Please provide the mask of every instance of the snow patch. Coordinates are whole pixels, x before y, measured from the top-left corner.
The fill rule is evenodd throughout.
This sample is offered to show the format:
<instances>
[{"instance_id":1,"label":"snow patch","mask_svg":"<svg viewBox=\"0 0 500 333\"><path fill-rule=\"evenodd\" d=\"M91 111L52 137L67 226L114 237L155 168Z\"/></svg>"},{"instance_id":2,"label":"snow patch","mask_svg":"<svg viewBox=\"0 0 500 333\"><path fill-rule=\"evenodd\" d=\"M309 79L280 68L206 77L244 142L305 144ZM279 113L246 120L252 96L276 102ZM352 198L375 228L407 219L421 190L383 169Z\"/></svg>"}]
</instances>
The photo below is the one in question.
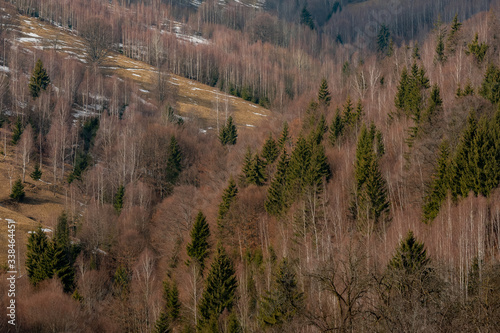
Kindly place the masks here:
<instances>
[{"instance_id":1,"label":"snow patch","mask_svg":"<svg viewBox=\"0 0 500 333\"><path fill-rule=\"evenodd\" d=\"M10 72L10 68L6 66L0 66L0 71L3 72L9 73Z\"/></svg>"},{"instance_id":2,"label":"snow patch","mask_svg":"<svg viewBox=\"0 0 500 333\"><path fill-rule=\"evenodd\" d=\"M267 115L255 112L252 112L253 114L265 117L267 117Z\"/></svg>"},{"instance_id":3,"label":"snow patch","mask_svg":"<svg viewBox=\"0 0 500 333\"><path fill-rule=\"evenodd\" d=\"M255 127L255 126L250 124L246 124L247 127Z\"/></svg>"}]
</instances>

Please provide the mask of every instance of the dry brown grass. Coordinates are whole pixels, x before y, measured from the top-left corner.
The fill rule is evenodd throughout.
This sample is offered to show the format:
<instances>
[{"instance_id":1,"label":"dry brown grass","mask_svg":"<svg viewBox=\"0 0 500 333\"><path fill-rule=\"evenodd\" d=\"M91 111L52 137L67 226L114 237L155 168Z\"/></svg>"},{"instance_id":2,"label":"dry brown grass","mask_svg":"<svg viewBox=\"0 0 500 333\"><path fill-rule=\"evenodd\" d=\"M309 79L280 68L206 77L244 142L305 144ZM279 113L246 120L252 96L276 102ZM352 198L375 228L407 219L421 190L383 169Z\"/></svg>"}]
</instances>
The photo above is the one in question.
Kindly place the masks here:
<instances>
[{"instance_id":1,"label":"dry brown grass","mask_svg":"<svg viewBox=\"0 0 500 333\"><path fill-rule=\"evenodd\" d=\"M257 126L263 120L268 120L271 115L270 111L255 104L222 92L215 88L175 75L169 75L167 90L174 87L178 93L177 102L179 114L188 118L201 119L203 124L209 127L215 127L217 123L217 104L219 108L219 121L224 122L227 114L233 116L237 125L241 127L250 127ZM71 57L84 60L83 48L84 44L80 37L68 31L30 17L20 16L19 22L21 30L21 38L29 38L20 40L25 47L35 48L47 50L56 48L58 52L66 53ZM105 74L115 75L123 79L127 78L136 83L144 91L140 92L142 98L151 101L154 97L152 93L157 74L156 68L146 63L129 58L113 51L108 57L101 67Z\"/></svg>"}]
</instances>

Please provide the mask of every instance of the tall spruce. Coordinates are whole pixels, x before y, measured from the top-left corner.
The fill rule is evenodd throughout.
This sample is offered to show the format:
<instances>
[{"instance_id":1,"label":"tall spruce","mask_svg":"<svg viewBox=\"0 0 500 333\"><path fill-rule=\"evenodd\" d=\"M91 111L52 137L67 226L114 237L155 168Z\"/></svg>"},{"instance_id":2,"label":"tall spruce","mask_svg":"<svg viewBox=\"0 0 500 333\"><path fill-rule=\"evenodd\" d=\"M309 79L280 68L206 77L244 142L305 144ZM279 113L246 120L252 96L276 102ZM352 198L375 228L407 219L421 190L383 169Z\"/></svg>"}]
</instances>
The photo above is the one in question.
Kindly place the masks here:
<instances>
[{"instance_id":1,"label":"tall spruce","mask_svg":"<svg viewBox=\"0 0 500 333\"><path fill-rule=\"evenodd\" d=\"M247 146L243 161L242 169L242 173L240 177L240 178L243 183L247 183L247 180L250 176L252 171L252 167L253 155L250 147L248 146Z\"/></svg>"},{"instance_id":2,"label":"tall spruce","mask_svg":"<svg viewBox=\"0 0 500 333\"><path fill-rule=\"evenodd\" d=\"M435 28L437 36L437 41L435 51L435 61L438 63L442 63L446 60L445 49L445 44L446 28L444 28L441 19L439 18L435 25Z\"/></svg>"},{"instance_id":3,"label":"tall spruce","mask_svg":"<svg viewBox=\"0 0 500 333\"><path fill-rule=\"evenodd\" d=\"M288 142L289 144L290 138L288 122L287 124L286 120L283 124L283 127L281 135L279 139L278 140L278 145L281 151L284 147L285 147Z\"/></svg>"},{"instance_id":4,"label":"tall spruce","mask_svg":"<svg viewBox=\"0 0 500 333\"><path fill-rule=\"evenodd\" d=\"M206 280L205 288L200 301L199 308L200 319L198 325L201 330L204 327L212 320L216 320L224 310L231 311L235 302L235 294L237 287L237 282L233 265L230 259L227 255L221 243L218 243L216 253Z\"/></svg>"},{"instance_id":5,"label":"tall spruce","mask_svg":"<svg viewBox=\"0 0 500 333\"><path fill-rule=\"evenodd\" d=\"M289 168L287 174L287 182L289 194L294 198L301 195L305 188L306 183L305 182L308 171L311 161L311 148L307 141L301 136L297 140L296 146L292 152L289 163Z\"/></svg>"},{"instance_id":6,"label":"tall spruce","mask_svg":"<svg viewBox=\"0 0 500 333\"><path fill-rule=\"evenodd\" d=\"M189 259L187 263L189 265L197 265L200 269L200 273L201 275L205 267L205 261L209 255L209 250L210 246L208 242L208 238L210 237L210 233L209 226L203 213L200 210L196 217L195 222L192 228L190 233L191 239L190 243L188 243L186 248Z\"/></svg>"},{"instance_id":7,"label":"tall spruce","mask_svg":"<svg viewBox=\"0 0 500 333\"><path fill-rule=\"evenodd\" d=\"M25 196L24 186L21 179L19 177L14 183L11 190L10 198L15 201L20 202L21 202L24 200Z\"/></svg>"},{"instance_id":8,"label":"tall spruce","mask_svg":"<svg viewBox=\"0 0 500 333\"><path fill-rule=\"evenodd\" d=\"M285 148L280 157L274 177L270 184L268 191L267 197L264 206L266 210L270 215L279 216L283 215L288 207L287 176L289 158Z\"/></svg>"},{"instance_id":9,"label":"tall spruce","mask_svg":"<svg viewBox=\"0 0 500 333\"><path fill-rule=\"evenodd\" d=\"M15 124L14 125L12 137L11 142L15 146L20 139L24 129L21 121L21 117L18 117Z\"/></svg>"},{"instance_id":10,"label":"tall spruce","mask_svg":"<svg viewBox=\"0 0 500 333\"><path fill-rule=\"evenodd\" d=\"M226 223L225 219L230 209L237 197L238 189L234 180L232 176L231 176L227 187L224 191L222 197L222 201L219 205L218 213L217 218L217 225L219 229L219 233L225 234L224 233L226 227Z\"/></svg>"},{"instance_id":11,"label":"tall spruce","mask_svg":"<svg viewBox=\"0 0 500 333\"><path fill-rule=\"evenodd\" d=\"M31 178L36 181L41 179L42 175L42 172L40 168L40 164L38 163L36 163L34 169L34 170L30 175Z\"/></svg>"},{"instance_id":12,"label":"tall spruce","mask_svg":"<svg viewBox=\"0 0 500 333\"><path fill-rule=\"evenodd\" d=\"M265 170L265 164L260 158L259 154L257 153L256 153L253 158L250 166L250 170L249 175L246 180L248 184L251 184L259 186L263 186L267 180L267 178Z\"/></svg>"},{"instance_id":13,"label":"tall spruce","mask_svg":"<svg viewBox=\"0 0 500 333\"><path fill-rule=\"evenodd\" d=\"M493 103L500 103L500 69L492 63L488 67L485 73L484 78L479 91L479 94L488 100Z\"/></svg>"},{"instance_id":14,"label":"tall spruce","mask_svg":"<svg viewBox=\"0 0 500 333\"><path fill-rule=\"evenodd\" d=\"M181 304L179 300L179 293L177 285L175 281L171 283L167 281L163 281L163 297L165 304L163 308L160 313L160 315L156 322L154 333L166 333L172 331L172 325L179 319L180 313Z\"/></svg>"},{"instance_id":15,"label":"tall spruce","mask_svg":"<svg viewBox=\"0 0 500 333\"><path fill-rule=\"evenodd\" d=\"M50 83L50 79L43 65L42 60L38 59L35 65L32 75L30 79L29 86L30 93L33 98L37 98L39 95L41 90L45 90Z\"/></svg>"},{"instance_id":16,"label":"tall spruce","mask_svg":"<svg viewBox=\"0 0 500 333\"><path fill-rule=\"evenodd\" d=\"M333 146L340 143L340 140L344 131L345 126L344 121L341 115L340 116L340 111L341 110L337 109L331 125L329 129L329 141L332 146Z\"/></svg>"},{"instance_id":17,"label":"tall spruce","mask_svg":"<svg viewBox=\"0 0 500 333\"><path fill-rule=\"evenodd\" d=\"M434 220L438 214L441 206L445 199L450 185L450 155L449 146L447 141L443 141L440 146L436 169L432 178L430 185L424 198L423 215L423 219L426 224Z\"/></svg>"},{"instance_id":18,"label":"tall spruce","mask_svg":"<svg viewBox=\"0 0 500 333\"><path fill-rule=\"evenodd\" d=\"M234 124L232 116L229 116L227 120L225 125L221 127L219 134L219 139L222 145L235 145L237 141L238 134L237 133L236 125Z\"/></svg>"},{"instance_id":19,"label":"tall spruce","mask_svg":"<svg viewBox=\"0 0 500 333\"><path fill-rule=\"evenodd\" d=\"M450 31L447 40L447 48L451 53L455 52L458 42L458 35L462 24L458 19L458 12L454 17L454 18L452 22Z\"/></svg>"},{"instance_id":20,"label":"tall spruce","mask_svg":"<svg viewBox=\"0 0 500 333\"><path fill-rule=\"evenodd\" d=\"M168 157L166 166L165 179L166 183L171 186L176 185L179 177L182 170L182 155L180 147L175 137L176 136L171 136L170 143L168 149Z\"/></svg>"},{"instance_id":21,"label":"tall spruce","mask_svg":"<svg viewBox=\"0 0 500 333\"><path fill-rule=\"evenodd\" d=\"M467 46L467 50L466 48L465 53L468 55L472 55L474 58L477 64L480 65L485 59L487 52L489 48L489 45L483 42L479 43L478 37L478 33L476 33L474 38Z\"/></svg>"},{"instance_id":22,"label":"tall spruce","mask_svg":"<svg viewBox=\"0 0 500 333\"><path fill-rule=\"evenodd\" d=\"M384 56L389 55L390 46L390 42L391 38L389 28L384 24L382 24L379 29L377 37L377 50L380 54Z\"/></svg>"},{"instance_id":23,"label":"tall spruce","mask_svg":"<svg viewBox=\"0 0 500 333\"><path fill-rule=\"evenodd\" d=\"M462 135L459 143L456 149L452 172L453 176L451 184L451 189L454 200L460 196L464 198L468 196L468 194L474 187L473 175L474 173L472 162L472 158L474 147L474 141L477 131L477 122L475 112L471 112L467 119L467 123Z\"/></svg>"},{"instance_id":24,"label":"tall spruce","mask_svg":"<svg viewBox=\"0 0 500 333\"><path fill-rule=\"evenodd\" d=\"M259 310L259 322L263 328L278 327L290 321L302 311L304 300L304 293L300 291L297 280L296 275L292 266L288 259L284 258L281 262L277 271L274 276L274 280L272 284L271 288L261 300Z\"/></svg>"},{"instance_id":25,"label":"tall spruce","mask_svg":"<svg viewBox=\"0 0 500 333\"><path fill-rule=\"evenodd\" d=\"M122 185L120 185L114 197L113 202L113 206L115 210L119 215L123 207L124 198L125 192L125 187Z\"/></svg>"},{"instance_id":26,"label":"tall spruce","mask_svg":"<svg viewBox=\"0 0 500 333\"><path fill-rule=\"evenodd\" d=\"M330 104L331 100L331 96L326 78L323 78L321 82L320 87L318 93L318 101L320 105L324 107L328 107Z\"/></svg>"},{"instance_id":27,"label":"tall spruce","mask_svg":"<svg viewBox=\"0 0 500 333\"><path fill-rule=\"evenodd\" d=\"M315 28L314 22L312 17L310 13L307 8L307 4L305 4L302 9L300 16L300 24L302 24L308 27L312 30L316 29Z\"/></svg>"},{"instance_id":28,"label":"tall spruce","mask_svg":"<svg viewBox=\"0 0 500 333\"><path fill-rule=\"evenodd\" d=\"M52 242L48 238L40 225L37 230L31 233L28 239L26 259L26 269L30 283L35 286L42 281L51 279L54 274L54 250Z\"/></svg>"},{"instance_id":29,"label":"tall spruce","mask_svg":"<svg viewBox=\"0 0 500 333\"><path fill-rule=\"evenodd\" d=\"M74 289L75 272L74 265L78 252L78 248L70 243L70 234L67 214L63 211L61 215L58 217L58 221L53 242L54 250L54 268L57 275L61 280L64 291L68 293L73 291Z\"/></svg>"},{"instance_id":30,"label":"tall spruce","mask_svg":"<svg viewBox=\"0 0 500 333\"><path fill-rule=\"evenodd\" d=\"M279 155L279 149L278 145L274 139L273 138L271 133L270 133L264 144L264 145L262 149L262 157L264 158L266 165L269 165L275 162Z\"/></svg>"}]
</instances>

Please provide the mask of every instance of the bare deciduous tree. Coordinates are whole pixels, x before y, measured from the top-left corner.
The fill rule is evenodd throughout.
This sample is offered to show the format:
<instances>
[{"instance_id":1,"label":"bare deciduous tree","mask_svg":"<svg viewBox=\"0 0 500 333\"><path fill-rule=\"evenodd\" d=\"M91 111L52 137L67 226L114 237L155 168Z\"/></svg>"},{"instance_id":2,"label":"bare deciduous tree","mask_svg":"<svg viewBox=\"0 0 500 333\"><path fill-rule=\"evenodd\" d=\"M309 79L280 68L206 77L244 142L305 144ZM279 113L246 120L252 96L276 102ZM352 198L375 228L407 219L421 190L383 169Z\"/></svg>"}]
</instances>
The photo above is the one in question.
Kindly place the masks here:
<instances>
[{"instance_id":1,"label":"bare deciduous tree","mask_svg":"<svg viewBox=\"0 0 500 333\"><path fill-rule=\"evenodd\" d=\"M91 64L98 65L102 63L108 54L112 44L112 33L111 27L100 18L92 18L85 23L81 29L80 34L85 42L85 49L87 61Z\"/></svg>"}]
</instances>

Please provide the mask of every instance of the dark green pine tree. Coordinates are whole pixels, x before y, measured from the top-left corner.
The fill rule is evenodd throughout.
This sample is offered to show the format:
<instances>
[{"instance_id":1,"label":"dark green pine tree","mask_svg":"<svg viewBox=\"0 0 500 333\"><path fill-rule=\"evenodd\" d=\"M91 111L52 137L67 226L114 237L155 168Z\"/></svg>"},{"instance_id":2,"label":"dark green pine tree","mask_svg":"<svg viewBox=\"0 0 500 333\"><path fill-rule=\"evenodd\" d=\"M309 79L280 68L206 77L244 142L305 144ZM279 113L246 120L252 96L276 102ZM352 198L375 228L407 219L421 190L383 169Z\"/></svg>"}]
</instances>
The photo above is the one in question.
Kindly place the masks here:
<instances>
[{"instance_id":1,"label":"dark green pine tree","mask_svg":"<svg viewBox=\"0 0 500 333\"><path fill-rule=\"evenodd\" d=\"M418 242L415 238L412 231L409 231L405 239L401 241L394 254L388 264L388 270L399 275L397 286L404 294L410 291L414 286L412 285L418 281L423 282L431 272L429 265L430 263L430 258L428 257L423 243Z\"/></svg>"},{"instance_id":2,"label":"dark green pine tree","mask_svg":"<svg viewBox=\"0 0 500 333\"><path fill-rule=\"evenodd\" d=\"M380 54L384 56L388 55L390 40L391 38L389 28L384 24L383 23L380 27L377 37L377 50Z\"/></svg>"},{"instance_id":3,"label":"dark green pine tree","mask_svg":"<svg viewBox=\"0 0 500 333\"><path fill-rule=\"evenodd\" d=\"M479 43L478 38L478 34L476 33L474 38L472 42L467 45L467 50L466 48L465 53L468 55L472 55L475 59L477 64L480 65L484 60L487 52L490 46L483 42Z\"/></svg>"},{"instance_id":4,"label":"dark green pine tree","mask_svg":"<svg viewBox=\"0 0 500 333\"><path fill-rule=\"evenodd\" d=\"M329 130L329 140L331 145L333 146L340 142L340 140L344 131L344 127L345 127L344 121L340 114L340 110L338 108Z\"/></svg>"},{"instance_id":5,"label":"dark green pine tree","mask_svg":"<svg viewBox=\"0 0 500 333\"><path fill-rule=\"evenodd\" d=\"M40 225L35 232L31 233L28 239L26 259L26 267L29 280L35 286L41 282L52 278L54 274L54 251L52 242L47 237Z\"/></svg>"},{"instance_id":6,"label":"dark green pine tree","mask_svg":"<svg viewBox=\"0 0 500 333\"><path fill-rule=\"evenodd\" d=\"M285 257L280 264L278 270L274 276L274 280L271 288L261 300L259 310L259 322L263 328L278 327L292 320L303 309L304 295L300 290L297 283L296 275L292 266Z\"/></svg>"},{"instance_id":7,"label":"dark green pine tree","mask_svg":"<svg viewBox=\"0 0 500 333\"><path fill-rule=\"evenodd\" d=\"M354 120L356 124L358 124L363 120L364 112L364 111L361 99L359 99L357 103L357 104L354 116Z\"/></svg>"},{"instance_id":8,"label":"dark green pine tree","mask_svg":"<svg viewBox=\"0 0 500 333\"><path fill-rule=\"evenodd\" d=\"M432 178L432 180L426 195L424 198L423 213L423 220L426 224L432 222L438 214L441 206L445 199L450 185L450 172L449 168L450 164L450 155L448 141L444 141L440 146L439 155L435 172Z\"/></svg>"},{"instance_id":9,"label":"dark green pine tree","mask_svg":"<svg viewBox=\"0 0 500 333\"><path fill-rule=\"evenodd\" d=\"M167 281L163 281L163 298L165 302L165 307L161 310L160 315L156 322L154 333L162 333L166 332L168 333L172 331L171 325L179 319L180 313L181 304L179 300L179 294L177 286L175 282L171 284Z\"/></svg>"},{"instance_id":10,"label":"dark green pine tree","mask_svg":"<svg viewBox=\"0 0 500 333\"><path fill-rule=\"evenodd\" d=\"M237 316L234 312L229 316L228 321L228 327L227 332L230 333L242 333L244 332L242 327L241 326L239 321L238 320Z\"/></svg>"},{"instance_id":11,"label":"dark green pine tree","mask_svg":"<svg viewBox=\"0 0 500 333\"><path fill-rule=\"evenodd\" d=\"M331 176L331 171L325 154L325 150L323 145L312 141L311 154L311 158L308 171L306 177L305 183L310 186L316 189L316 191L321 191L321 185L323 184L323 180L328 180Z\"/></svg>"},{"instance_id":12,"label":"dark green pine tree","mask_svg":"<svg viewBox=\"0 0 500 333\"><path fill-rule=\"evenodd\" d=\"M246 152L244 158L242 168L242 173L240 178L243 183L247 183L247 181L250 177L251 176L253 156L252 152L249 146L247 146Z\"/></svg>"},{"instance_id":13,"label":"dark green pine tree","mask_svg":"<svg viewBox=\"0 0 500 333\"><path fill-rule=\"evenodd\" d=\"M288 155L285 148L280 157L274 177L269 187L266 201L265 202L265 208L268 213L275 216L280 216L284 214L288 207L287 184L287 173L289 160Z\"/></svg>"},{"instance_id":14,"label":"dark green pine tree","mask_svg":"<svg viewBox=\"0 0 500 333\"><path fill-rule=\"evenodd\" d=\"M256 153L253 158L250 167L250 173L248 178L247 179L247 183L249 184L253 184L259 186L263 186L265 183L267 179L265 171L265 164L260 158L258 153Z\"/></svg>"},{"instance_id":15,"label":"dark green pine tree","mask_svg":"<svg viewBox=\"0 0 500 333\"><path fill-rule=\"evenodd\" d=\"M440 19L439 19L435 26L437 33L437 41L435 51L435 61L439 63L443 63L446 59L445 50L445 45L444 41L446 34L446 29L443 29L442 26Z\"/></svg>"},{"instance_id":16,"label":"dark green pine tree","mask_svg":"<svg viewBox=\"0 0 500 333\"><path fill-rule=\"evenodd\" d=\"M115 195L113 201L113 205L115 210L119 215L123 207L123 203L124 199L125 189L123 185L120 185Z\"/></svg>"},{"instance_id":17,"label":"dark green pine tree","mask_svg":"<svg viewBox=\"0 0 500 333\"><path fill-rule=\"evenodd\" d=\"M412 60L414 61L419 60L421 59L419 45L417 40L414 45L412 55Z\"/></svg>"},{"instance_id":18,"label":"dark green pine tree","mask_svg":"<svg viewBox=\"0 0 500 333\"><path fill-rule=\"evenodd\" d=\"M433 85L432 87L431 94L429 98L428 106L422 118L422 121L432 124L435 120L436 116L442 111L442 106L443 102L440 95L440 90L438 85Z\"/></svg>"},{"instance_id":19,"label":"dark green pine tree","mask_svg":"<svg viewBox=\"0 0 500 333\"><path fill-rule=\"evenodd\" d=\"M308 140L317 144L321 144L323 140L324 134L328 131L328 127L326 124L326 119L323 113L321 115L318 122L317 123L316 127L311 130Z\"/></svg>"},{"instance_id":20,"label":"dark green pine tree","mask_svg":"<svg viewBox=\"0 0 500 333\"><path fill-rule=\"evenodd\" d=\"M168 161L167 159L165 178L166 183L172 186L176 185L180 174L182 170L182 155L180 147L175 137L176 136L171 136L170 143L168 149Z\"/></svg>"},{"instance_id":21,"label":"dark green pine tree","mask_svg":"<svg viewBox=\"0 0 500 333\"><path fill-rule=\"evenodd\" d=\"M458 12L454 17L454 18L452 22L450 32L448 36L447 43L447 47L450 52L455 52L458 41L457 39L458 35L460 29L462 24L458 19Z\"/></svg>"},{"instance_id":22,"label":"dark green pine tree","mask_svg":"<svg viewBox=\"0 0 500 333\"><path fill-rule=\"evenodd\" d=\"M262 149L262 157L264 158L266 165L269 165L275 162L279 155L279 149L278 145L274 139L273 138L271 133L270 133Z\"/></svg>"},{"instance_id":23,"label":"dark green pine tree","mask_svg":"<svg viewBox=\"0 0 500 333\"><path fill-rule=\"evenodd\" d=\"M217 319L226 308L230 313L234 305L237 283L234 267L220 242L217 246L217 250L209 272L207 276L205 287L199 305L199 312L200 316L198 324L200 329L206 326L212 318Z\"/></svg>"},{"instance_id":24,"label":"dark green pine tree","mask_svg":"<svg viewBox=\"0 0 500 333\"><path fill-rule=\"evenodd\" d=\"M42 173L42 172L40 168L40 164L36 162L34 170L30 175L31 178L35 181L41 179Z\"/></svg>"},{"instance_id":25,"label":"dark green pine tree","mask_svg":"<svg viewBox=\"0 0 500 333\"><path fill-rule=\"evenodd\" d=\"M222 201L219 206L217 218L217 225L220 233L224 234L224 230L226 226L225 220L226 216L235 200L236 200L238 189L234 180L231 175L228 186L224 191L222 197Z\"/></svg>"},{"instance_id":26,"label":"dark green pine tree","mask_svg":"<svg viewBox=\"0 0 500 333\"><path fill-rule=\"evenodd\" d=\"M328 107L330 105L331 99L331 95L329 91L328 84L326 78L323 78L321 82L321 83L318 94L318 101L320 105L324 107Z\"/></svg>"},{"instance_id":27,"label":"dark green pine tree","mask_svg":"<svg viewBox=\"0 0 500 333\"><path fill-rule=\"evenodd\" d=\"M410 86L410 79L408 73L408 71L406 67L404 67L401 73L401 75L395 98L395 106L400 110L404 110L406 107L406 100Z\"/></svg>"},{"instance_id":28,"label":"dark green pine tree","mask_svg":"<svg viewBox=\"0 0 500 333\"><path fill-rule=\"evenodd\" d=\"M226 127L227 135L227 140L226 144L231 145L235 145L237 141L238 134L237 133L236 125L234 124L232 116L228 116L230 117L227 119Z\"/></svg>"},{"instance_id":29,"label":"dark green pine tree","mask_svg":"<svg viewBox=\"0 0 500 333\"><path fill-rule=\"evenodd\" d=\"M361 130L358 140L356 152L355 169L355 175L356 187L359 192L362 186L366 181L368 177L370 168L374 157L373 148L373 139L370 132L367 128L363 123Z\"/></svg>"},{"instance_id":30,"label":"dark green pine tree","mask_svg":"<svg viewBox=\"0 0 500 333\"><path fill-rule=\"evenodd\" d=\"M379 158L380 159L385 153L385 147L383 137L381 131L377 130L376 129L375 144L375 153L378 159Z\"/></svg>"},{"instance_id":31,"label":"dark green pine tree","mask_svg":"<svg viewBox=\"0 0 500 333\"><path fill-rule=\"evenodd\" d=\"M15 201L20 202L24 200L25 196L24 186L21 179L19 177L14 183L11 190L10 198Z\"/></svg>"},{"instance_id":32,"label":"dark green pine tree","mask_svg":"<svg viewBox=\"0 0 500 333\"><path fill-rule=\"evenodd\" d=\"M460 196L466 198L468 194L474 187L474 179L473 181L474 169L471 163L474 147L474 141L477 131L477 124L475 112L471 112L468 117L466 126L456 150L452 172L453 177L451 182L451 186L452 195L455 200Z\"/></svg>"},{"instance_id":33,"label":"dark green pine tree","mask_svg":"<svg viewBox=\"0 0 500 333\"><path fill-rule=\"evenodd\" d=\"M310 13L307 8L307 4L305 4L302 9L300 17L300 24L306 25L307 26L312 30L316 29L315 28L314 22L312 17Z\"/></svg>"},{"instance_id":34,"label":"dark green pine tree","mask_svg":"<svg viewBox=\"0 0 500 333\"><path fill-rule=\"evenodd\" d=\"M278 141L278 146L281 151L290 140L291 139L290 137L288 124L286 121L283 123L283 127L281 135Z\"/></svg>"},{"instance_id":35,"label":"dark green pine tree","mask_svg":"<svg viewBox=\"0 0 500 333\"><path fill-rule=\"evenodd\" d=\"M29 84L30 95L34 98L38 97L42 89L45 90L50 83L50 79L43 65L42 61L39 58L35 65Z\"/></svg>"},{"instance_id":36,"label":"dark green pine tree","mask_svg":"<svg viewBox=\"0 0 500 333\"><path fill-rule=\"evenodd\" d=\"M496 157L499 155L498 148L499 141L495 139L494 134L498 132L498 128L494 128L496 124L486 117L482 117L478 125L477 131L473 141L473 148L470 160L472 174L473 190L476 196L477 195L489 196L492 190L498 186L500 181L500 166Z\"/></svg>"},{"instance_id":37,"label":"dark green pine tree","mask_svg":"<svg viewBox=\"0 0 500 333\"><path fill-rule=\"evenodd\" d=\"M191 242L186 247L189 258L187 262L188 265L197 265L200 269L200 275L203 271L205 266L205 261L209 255L209 250L210 246L208 242L208 238L210 237L210 233L209 226L203 213L200 211L197 216L194 224L191 230L190 234L191 238Z\"/></svg>"},{"instance_id":38,"label":"dark green pine tree","mask_svg":"<svg viewBox=\"0 0 500 333\"><path fill-rule=\"evenodd\" d=\"M356 120L356 116L350 96L348 96L343 106L343 121L345 125L346 126L350 126L354 125Z\"/></svg>"},{"instance_id":39,"label":"dark green pine tree","mask_svg":"<svg viewBox=\"0 0 500 333\"><path fill-rule=\"evenodd\" d=\"M54 239L53 241L54 245L54 267L56 275L60 278L65 292L69 293L73 291L75 286L74 285L75 274L74 265L77 252L77 248L73 246L70 241L68 221L66 213L63 211L61 215L59 216Z\"/></svg>"},{"instance_id":40,"label":"dark green pine tree","mask_svg":"<svg viewBox=\"0 0 500 333\"><path fill-rule=\"evenodd\" d=\"M15 146L20 139L23 132L23 128L20 117L18 117L13 129L13 131L11 143Z\"/></svg>"},{"instance_id":41,"label":"dark green pine tree","mask_svg":"<svg viewBox=\"0 0 500 333\"><path fill-rule=\"evenodd\" d=\"M154 333L168 333L172 332L172 330L170 326L170 322L168 314L164 311L161 311L159 316L155 324Z\"/></svg>"},{"instance_id":42,"label":"dark green pine tree","mask_svg":"<svg viewBox=\"0 0 500 333\"><path fill-rule=\"evenodd\" d=\"M488 67L485 73L483 81L480 89L479 94L488 100L493 103L500 103L500 69L492 63Z\"/></svg>"}]
</instances>

